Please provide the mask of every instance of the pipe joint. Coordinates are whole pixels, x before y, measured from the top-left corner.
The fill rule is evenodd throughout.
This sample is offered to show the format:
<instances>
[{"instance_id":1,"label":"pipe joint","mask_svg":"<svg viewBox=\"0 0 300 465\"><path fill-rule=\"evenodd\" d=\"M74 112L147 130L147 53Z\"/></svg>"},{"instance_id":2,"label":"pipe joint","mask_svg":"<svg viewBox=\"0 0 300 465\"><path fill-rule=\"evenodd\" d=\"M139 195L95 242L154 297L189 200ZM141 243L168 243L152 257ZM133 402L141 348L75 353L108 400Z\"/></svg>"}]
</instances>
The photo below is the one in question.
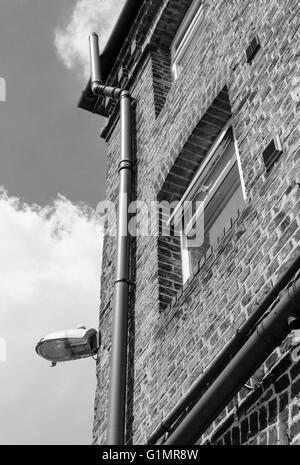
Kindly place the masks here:
<instances>
[{"instance_id":1,"label":"pipe joint","mask_svg":"<svg viewBox=\"0 0 300 465\"><path fill-rule=\"evenodd\" d=\"M119 164L119 172L124 169L127 169L131 171L133 170L133 162L130 160L122 160Z\"/></svg>"},{"instance_id":2,"label":"pipe joint","mask_svg":"<svg viewBox=\"0 0 300 465\"><path fill-rule=\"evenodd\" d=\"M112 93L112 94L111 98L115 100L119 100L121 98L122 90L123 89L117 88L113 88Z\"/></svg>"},{"instance_id":3,"label":"pipe joint","mask_svg":"<svg viewBox=\"0 0 300 465\"><path fill-rule=\"evenodd\" d=\"M91 89L92 91L95 95L110 98L114 100L119 100L122 92L122 89L114 87L107 86L102 84L98 81L95 81L91 83Z\"/></svg>"},{"instance_id":4,"label":"pipe joint","mask_svg":"<svg viewBox=\"0 0 300 465\"><path fill-rule=\"evenodd\" d=\"M135 282L130 280L126 278L119 278L121 279L116 279L116 282L115 280L114 285L116 285L120 283L124 283L128 285L129 286L135 286Z\"/></svg>"},{"instance_id":5,"label":"pipe joint","mask_svg":"<svg viewBox=\"0 0 300 465\"><path fill-rule=\"evenodd\" d=\"M125 89L120 89L120 93L119 97L121 101L122 98L127 98L132 100L131 96L129 91Z\"/></svg>"},{"instance_id":6,"label":"pipe joint","mask_svg":"<svg viewBox=\"0 0 300 465\"><path fill-rule=\"evenodd\" d=\"M132 107L134 107L136 104L136 100L131 94L128 90L122 89L120 95L119 99L125 99L125 98L129 100Z\"/></svg>"},{"instance_id":7,"label":"pipe joint","mask_svg":"<svg viewBox=\"0 0 300 465\"><path fill-rule=\"evenodd\" d=\"M100 83L101 82L95 81L91 83L91 89L93 93L94 94L98 96L104 95L103 94L103 90L105 86Z\"/></svg>"}]
</instances>

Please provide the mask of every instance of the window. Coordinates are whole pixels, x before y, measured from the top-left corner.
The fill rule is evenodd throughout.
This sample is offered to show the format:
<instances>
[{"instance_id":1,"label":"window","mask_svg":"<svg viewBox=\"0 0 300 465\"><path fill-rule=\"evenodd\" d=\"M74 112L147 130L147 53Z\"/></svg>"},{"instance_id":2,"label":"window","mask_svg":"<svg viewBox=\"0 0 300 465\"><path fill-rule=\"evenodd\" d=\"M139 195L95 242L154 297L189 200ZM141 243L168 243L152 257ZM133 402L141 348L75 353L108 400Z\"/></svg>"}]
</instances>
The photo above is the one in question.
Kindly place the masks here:
<instances>
[{"instance_id":1,"label":"window","mask_svg":"<svg viewBox=\"0 0 300 465\"><path fill-rule=\"evenodd\" d=\"M225 126L206 156L194 178L167 223L173 222L180 234L181 240L182 272L184 284L192 274L193 269L205 255L209 248L217 245L220 237L224 232L224 228L230 227L232 218L242 209L245 201L245 190L236 146L230 119Z\"/></svg>"},{"instance_id":2,"label":"window","mask_svg":"<svg viewBox=\"0 0 300 465\"><path fill-rule=\"evenodd\" d=\"M177 79L195 47L196 41L199 36L202 26L203 13L202 0L194 0L185 17L173 41L171 46L172 68L172 72L174 79Z\"/></svg>"}]
</instances>

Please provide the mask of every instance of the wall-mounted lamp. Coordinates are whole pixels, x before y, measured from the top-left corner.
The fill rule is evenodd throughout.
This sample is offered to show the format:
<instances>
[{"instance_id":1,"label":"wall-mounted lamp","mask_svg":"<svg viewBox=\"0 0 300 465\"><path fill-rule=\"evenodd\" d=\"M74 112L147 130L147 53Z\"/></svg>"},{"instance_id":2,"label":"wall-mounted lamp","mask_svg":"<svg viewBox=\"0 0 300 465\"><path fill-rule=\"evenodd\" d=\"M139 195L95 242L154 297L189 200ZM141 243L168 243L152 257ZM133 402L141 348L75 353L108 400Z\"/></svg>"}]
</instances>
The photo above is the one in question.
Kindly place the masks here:
<instances>
[{"instance_id":1,"label":"wall-mounted lamp","mask_svg":"<svg viewBox=\"0 0 300 465\"><path fill-rule=\"evenodd\" d=\"M101 341L100 332L99 335L95 329L91 329L87 330L84 326L79 326L75 329L71 329L54 332L42 338L37 344L35 349L38 355L51 362L51 366L56 366L57 363L62 362L71 361L96 355Z\"/></svg>"}]
</instances>

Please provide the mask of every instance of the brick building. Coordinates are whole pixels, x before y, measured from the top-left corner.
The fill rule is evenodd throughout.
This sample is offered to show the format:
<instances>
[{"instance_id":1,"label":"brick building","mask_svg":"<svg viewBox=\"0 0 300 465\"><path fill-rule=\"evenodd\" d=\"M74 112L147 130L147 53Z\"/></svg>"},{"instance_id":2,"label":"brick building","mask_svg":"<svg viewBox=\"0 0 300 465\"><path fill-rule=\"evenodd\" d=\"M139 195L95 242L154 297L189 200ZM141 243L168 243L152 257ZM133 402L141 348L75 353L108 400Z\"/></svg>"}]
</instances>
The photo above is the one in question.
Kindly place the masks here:
<instances>
[{"instance_id":1,"label":"brick building","mask_svg":"<svg viewBox=\"0 0 300 465\"><path fill-rule=\"evenodd\" d=\"M192 246L190 230L198 213L194 210L188 223L182 224L180 216L159 211L156 233L131 240L131 278L136 284L131 288L129 321L126 443L144 444L152 437L158 444L168 440L184 421L193 431L190 441L201 444L300 444L300 363L295 355L297 351L296 325L275 343L269 356L253 365L255 369L248 380L236 386L234 395L227 398L206 424L199 427L189 421L191 413L257 328L265 312L270 313L283 299L284 291L299 274L299 262L289 271L300 251L300 101L299 97L300 3L296 0L128 0L118 21L118 34L113 33L102 55L103 79L110 85L129 89L134 99L135 198L140 200L177 202L180 207L188 200L194 205L198 199L204 207L202 227L204 234L200 245ZM98 360L93 443L105 443L111 338L111 313L114 277L115 239L107 235L104 241L101 286L100 328L103 338ZM101 135L108 143L106 198L117 203L120 132L119 106L110 100L95 97L87 86L78 106L109 118ZM233 349L215 368L211 368L229 342ZM180 234L163 235L163 231L172 219ZM260 308L261 316L250 320ZM172 421L162 424L173 413Z\"/></svg>"}]
</instances>

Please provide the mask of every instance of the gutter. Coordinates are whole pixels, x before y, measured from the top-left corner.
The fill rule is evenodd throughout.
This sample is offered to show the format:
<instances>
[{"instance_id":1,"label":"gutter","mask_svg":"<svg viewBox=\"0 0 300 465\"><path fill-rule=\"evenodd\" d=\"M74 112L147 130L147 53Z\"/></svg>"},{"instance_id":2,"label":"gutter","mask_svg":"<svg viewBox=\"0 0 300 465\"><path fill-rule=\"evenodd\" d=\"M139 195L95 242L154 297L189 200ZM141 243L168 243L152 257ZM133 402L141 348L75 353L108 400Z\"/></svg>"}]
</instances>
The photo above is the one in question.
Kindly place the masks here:
<instances>
[{"instance_id":1,"label":"gutter","mask_svg":"<svg viewBox=\"0 0 300 465\"><path fill-rule=\"evenodd\" d=\"M293 277L300 268L300 256L299 254L276 284L267 295L259 306L237 332L235 336L227 344L221 352L211 364L199 380L196 381L191 388L174 409L159 426L154 432L148 440L146 444L154 444L166 433L170 433L175 422L180 421L180 417L184 415L191 404L198 400L199 396L203 390L213 383L215 379L233 357L243 346L247 340L251 332L268 309L278 297L280 292L287 286ZM246 380L250 378L251 374Z\"/></svg>"},{"instance_id":2,"label":"gutter","mask_svg":"<svg viewBox=\"0 0 300 465\"><path fill-rule=\"evenodd\" d=\"M179 426L171 435L165 443L165 445L171 445L178 444L182 445L193 444L204 432L209 425L226 406L232 398L273 351L277 347L282 343L291 330L300 329L300 277L281 293L279 302L275 306L262 320L243 347L231 361Z\"/></svg>"}]
</instances>

